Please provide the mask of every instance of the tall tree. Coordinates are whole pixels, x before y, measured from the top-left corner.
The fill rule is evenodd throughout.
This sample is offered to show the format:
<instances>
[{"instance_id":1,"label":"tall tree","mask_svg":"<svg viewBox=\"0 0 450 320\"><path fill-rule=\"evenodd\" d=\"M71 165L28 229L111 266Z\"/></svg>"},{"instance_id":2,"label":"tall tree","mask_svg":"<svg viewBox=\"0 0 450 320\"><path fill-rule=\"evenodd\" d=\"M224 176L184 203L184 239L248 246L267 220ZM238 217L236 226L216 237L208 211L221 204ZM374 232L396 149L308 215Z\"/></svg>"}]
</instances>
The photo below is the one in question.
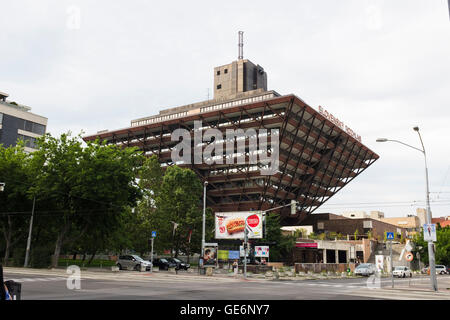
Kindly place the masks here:
<instances>
[{"instance_id":1,"label":"tall tree","mask_svg":"<svg viewBox=\"0 0 450 320\"><path fill-rule=\"evenodd\" d=\"M26 239L29 217L32 207L32 202L28 193L30 189L31 182L33 179L33 173L30 167L30 156L25 152L23 143L20 143L16 146L11 146L7 148L0 146L0 182L6 183L5 191L0 192L0 229L3 234L5 242L3 262L7 264L12 249L21 241Z\"/></svg>"},{"instance_id":2,"label":"tall tree","mask_svg":"<svg viewBox=\"0 0 450 320\"><path fill-rule=\"evenodd\" d=\"M177 256L181 252L188 255L195 251L199 251L202 231L202 183L192 170L181 168L175 165L168 167L164 172L155 156L148 159L143 166L140 175L140 185L146 192L144 200L140 204L138 209L140 216L149 223L142 223L141 226L145 225L145 232L157 231L154 249L159 252L169 250ZM209 210L206 221L208 233L205 239L209 239L212 235L213 217ZM148 240L151 234L147 233Z\"/></svg>"},{"instance_id":3,"label":"tall tree","mask_svg":"<svg viewBox=\"0 0 450 320\"><path fill-rule=\"evenodd\" d=\"M96 240L106 241L107 236L113 231L126 207L134 206L140 197L139 189L135 183L138 168L143 160L143 156L134 148L121 148L117 146L104 144L97 141L88 143L87 147L83 147L80 136L72 137L70 132L57 138L47 134L38 141L39 149L33 156L35 167L40 169L36 184L35 193L51 202L56 212L53 221L56 226L57 230L52 266L57 266L59 256L64 245L79 239L86 234L97 234Z\"/></svg>"}]
</instances>

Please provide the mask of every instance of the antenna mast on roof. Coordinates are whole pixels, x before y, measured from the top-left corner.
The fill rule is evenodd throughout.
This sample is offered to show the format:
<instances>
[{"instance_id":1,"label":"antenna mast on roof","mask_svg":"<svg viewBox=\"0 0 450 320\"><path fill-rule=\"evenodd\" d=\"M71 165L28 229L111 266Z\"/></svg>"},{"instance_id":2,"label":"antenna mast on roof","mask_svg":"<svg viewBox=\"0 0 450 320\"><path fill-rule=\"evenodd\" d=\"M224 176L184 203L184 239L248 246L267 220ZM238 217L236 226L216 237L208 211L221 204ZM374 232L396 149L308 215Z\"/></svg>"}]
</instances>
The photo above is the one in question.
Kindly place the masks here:
<instances>
[{"instance_id":1,"label":"antenna mast on roof","mask_svg":"<svg viewBox=\"0 0 450 320\"><path fill-rule=\"evenodd\" d=\"M239 44L238 42L239 52L238 59L241 60L243 59L243 33L244 33L243 31L239 31Z\"/></svg>"}]
</instances>

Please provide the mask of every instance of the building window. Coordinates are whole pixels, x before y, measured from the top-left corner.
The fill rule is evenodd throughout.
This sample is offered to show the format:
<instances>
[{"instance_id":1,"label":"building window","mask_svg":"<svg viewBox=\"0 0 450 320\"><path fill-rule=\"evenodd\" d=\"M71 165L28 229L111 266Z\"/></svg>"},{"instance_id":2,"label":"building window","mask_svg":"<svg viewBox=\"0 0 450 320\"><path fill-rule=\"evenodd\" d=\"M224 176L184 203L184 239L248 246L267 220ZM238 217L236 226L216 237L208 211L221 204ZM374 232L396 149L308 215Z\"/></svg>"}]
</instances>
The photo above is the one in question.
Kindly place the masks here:
<instances>
[{"instance_id":1,"label":"building window","mask_svg":"<svg viewBox=\"0 0 450 320\"><path fill-rule=\"evenodd\" d=\"M227 74L228 73L228 69L224 69L224 74Z\"/></svg>"},{"instance_id":2,"label":"building window","mask_svg":"<svg viewBox=\"0 0 450 320\"><path fill-rule=\"evenodd\" d=\"M220 75L220 70L218 70L217 73L217 75Z\"/></svg>"},{"instance_id":3,"label":"building window","mask_svg":"<svg viewBox=\"0 0 450 320\"><path fill-rule=\"evenodd\" d=\"M221 84L219 84L218 86L217 84L217 89L221 89Z\"/></svg>"}]
</instances>

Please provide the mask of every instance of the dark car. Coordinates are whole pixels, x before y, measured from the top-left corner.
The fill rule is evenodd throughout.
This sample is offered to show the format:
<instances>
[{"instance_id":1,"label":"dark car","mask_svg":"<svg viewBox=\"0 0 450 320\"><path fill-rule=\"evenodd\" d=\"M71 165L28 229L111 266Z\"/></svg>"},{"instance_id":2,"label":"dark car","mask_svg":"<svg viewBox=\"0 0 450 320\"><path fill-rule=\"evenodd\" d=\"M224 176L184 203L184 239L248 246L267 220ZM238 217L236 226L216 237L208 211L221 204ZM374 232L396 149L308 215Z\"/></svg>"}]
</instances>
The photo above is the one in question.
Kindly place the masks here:
<instances>
[{"instance_id":1,"label":"dark car","mask_svg":"<svg viewBox=\"0 0 450 320\"><path fill-rule=\"evenodd\" d=\"M168 258L169 263L173 263L176 264L176 269L181 270L179 269L188 270L190 266L190 264L184 262L176 258Z\"/></svg>"},{"instance_id":2,"label":"dark car","mask_svg":"<svg viewBox=\"0 0 450 320\"><path fill-rule=\"evenodd\" d=\"M177 265L174 263L168 261L167 259L163 258L158 258L153 260L153 266L155 266L159 267L159 270L167 270L170 268L176 268Z\"/></svg>"}]
</instances>

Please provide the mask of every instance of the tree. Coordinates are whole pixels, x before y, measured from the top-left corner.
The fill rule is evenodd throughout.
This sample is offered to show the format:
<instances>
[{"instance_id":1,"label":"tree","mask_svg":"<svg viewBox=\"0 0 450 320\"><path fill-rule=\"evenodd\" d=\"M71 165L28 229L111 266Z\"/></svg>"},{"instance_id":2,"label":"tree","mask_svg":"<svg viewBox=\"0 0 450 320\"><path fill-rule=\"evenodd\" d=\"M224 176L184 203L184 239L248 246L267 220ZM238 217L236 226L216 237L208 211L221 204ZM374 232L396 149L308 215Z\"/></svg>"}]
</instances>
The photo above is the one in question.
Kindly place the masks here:
<instances>
[{"instance_id":1,"label":"tree","mask_svg":"<svg viewBox=\"0 0 450 320\"><path fill-rule=\"evenodd\" d=\"M0 230L3 234L5 245L3 261L7 264L12 250L18 243L23 242L26 238L28 228L29 214L32 208L32 203L29 193L30 185L33 178L33 172L30 167L30 156L24 150L24 144L20 143L16 146L12 146L5 148L0 145L0 181L6 183L5 191L0 192Z\"/></svg>"},{"instance_id":2,"label":"tree","mask_svg":"<svg viewBox=\"0 0 450 320\"><path fill-rule=\"evenodd\" d=\"M168 250L176 256L181 252L189 255L193 252L200 252L202 229L202 183L196 174L191 169L184 169L174 165L163 171L155 155L144 162L140 172L140 185L144 192L144 197L138 207L138 215L142 218L134 228L143 228L142 234L146 234L145 239L138 237L132 240L133 249L144 246L150 237L149 231L157 231L157 238L154 244L154 250L159 252ZM206 240L211 239L214 222L214 218L210 210L207 210L206 219Z\"/></svg>"},{"instance_id":3,"label":"tree","mask_svg":"<svg viewBox=\"0 0 450 320\"><path fill-rule=\"evenodd\" d=\"M176 258L180 250L190 247L188 239L189 232L196 233L201 232L202 218L201 202L202 190L202 185L196 174L191 169L183 169L177 166L173 166L166 169L161 186L155 200L156 210L155 219L160 229L163 230L163 235L171 244L171 253L174 252Z\"/></svg>"},{"instance_id":4,"label":"tree","mask_svg":"<svg viewBox=\"0 0 450 320\"><path fill-rule=\"evenodd\" d=\"M450 263L450 225L442 229L438 223L436 230L435 256L436 264L449 265ZM417 233L413 239L415 246L414 253L420 252L419 253L422 261L427 264L429 263L428 248L428 242L424 241L423 232L419 232L421 233ZM421 247L421 249L418 248Z\"/></svg>"},{"instance_id":5,"label":"tree","mask_svg":"<svg viewBox=\"0 0 450 320\"><path fill-rule=\"evenodd\" d=\"M138 167L142 164L143 156L134 148L121 148L115 145L107 145L98 141L88 142L87 147L82 147L81 136L71 137L70 132L57 138L47 134L38 140L39 150L33 154L33 161L36 172L39 172L34 190L35 194L51 203L55 212L52 225L57 232L53 257L52 266L56 267L63 246L84 237L90 237L94 241L103 243L119 224L120 217L127 207L133 207L141 196L139 189L135 183Z\"/></svg>"}]
</instances>

